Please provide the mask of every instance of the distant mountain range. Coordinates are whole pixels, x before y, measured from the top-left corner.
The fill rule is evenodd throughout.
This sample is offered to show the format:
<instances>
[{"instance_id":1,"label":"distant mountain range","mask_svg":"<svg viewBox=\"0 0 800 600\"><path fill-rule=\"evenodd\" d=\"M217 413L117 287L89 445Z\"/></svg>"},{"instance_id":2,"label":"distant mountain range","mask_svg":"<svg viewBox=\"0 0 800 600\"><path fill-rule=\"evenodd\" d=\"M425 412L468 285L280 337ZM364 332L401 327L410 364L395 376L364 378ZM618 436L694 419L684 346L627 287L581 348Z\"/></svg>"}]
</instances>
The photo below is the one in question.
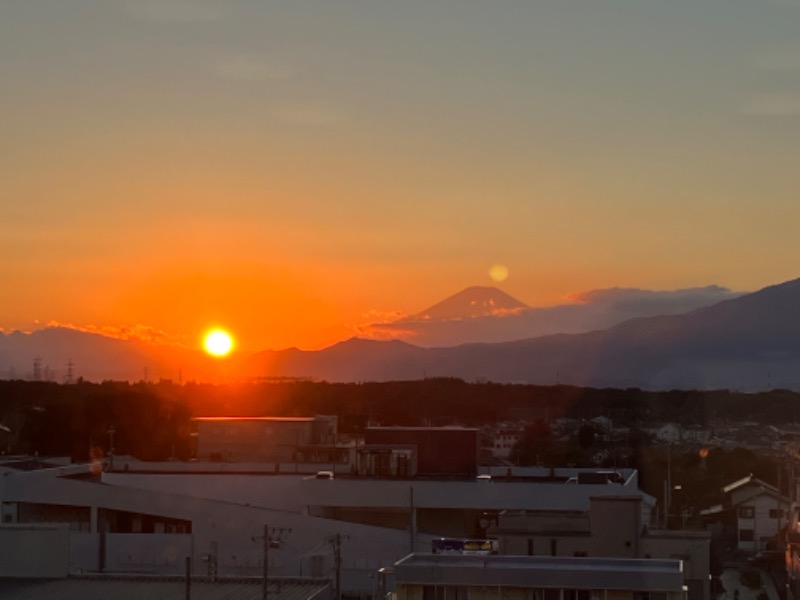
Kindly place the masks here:
<instances>
[{"instance_id":1,"label":"distant mountain range","mask_svg":"<svg viewBox=\"0 0 800 600\"><path fill-rule=\"evenodd\" d=\"M165 379L211 379L220 368L213 360L200 351L177 346L157 345L135 340L125 340L64 327L48 327L28 334L17 331L0 335L0 379L40 379L61 382L80 377L93 381L114 380L124 380L133 381Z\"/></svg>"},{"instance_id":2,"label":"distant mountain range","mask_svg":"<svg viewBox=\"0 0 800 600\"><path fill-rule=\"evenodd\" d=\"M59 381L64 378L64 366L70 358L76 363L75 374L94 380L107 379L141 380L147 367L150 379L160 378L210 380L232 377L307 377L332 381L404 380L431 377L458 377L470 381L480 380L544 384L560 383L600 387L637 387L657 389L699 389L724 388L751 391L780 387L800 391L800 280L795 280L679 314L642 317L628 320L608 328L575 334L560 333L498 343L471 343L448 347L423 348L403 341L380 341L355 338L318 351L284 350L262 352L225 361L212 361L197 351L118 340L72 330L52 328L28 334L15 333L0 335L0 377L9 374L29 379L33 357L38 355ZM433 322L442 322L452 313L454 322L487 319L518 319L522 313L552 309L532 309L492 288L467 288L454 305L445 301L419 314ZM622 297L635 305L664 303L675 308L677 291L667 293L624 290L603 290L584 303L593 304L601 297L607 306L618 305ZM698 297L734 296L726 290L714 287L682 292L685 302L697 302ZM464 312L463 300L472 308ZM7 366L17 365L10 374ZM20 361L27 363L24 373Z\"/></svg>"},{"instance_id":3,"label":"distant mountain range","mask_svg":"<svg viewBox=\"0 0 800 600\"><path fill-rule=\"evenodd\" d=\"M374 339L401 339L423 347L451 346L477 342L504 342L562 333L582 333L611 327L633 318L679 314L743 295L719 286L704 287L667 291L615 288L589 291L573 296L570 303L544 308L532 308L494 287L470 287L415 315L389 322L375 323L363 328L363 336Z\"/></svg>"},{"instance_id":4,"label":"distant mountain range","mask_svg":"<svg viewBox=\"0 0 800 600\"><path fill-rule=\"evenodd\" d=\"M723 388L743 390L759 390L777 387L800 390L800 279L682 314L632 319L611 328L579 334L558 334L510 342L469 344L445 348L422 348L399 341L382 342L353 339L318 352L285 351L260 353L250 357L243 367L248 374L269 376L309 376L332 381L397 380L444 376L475 380L545 384L563 383L600 387L638 387L658 389L700 389Z\"/></svg>"}]
</instances>

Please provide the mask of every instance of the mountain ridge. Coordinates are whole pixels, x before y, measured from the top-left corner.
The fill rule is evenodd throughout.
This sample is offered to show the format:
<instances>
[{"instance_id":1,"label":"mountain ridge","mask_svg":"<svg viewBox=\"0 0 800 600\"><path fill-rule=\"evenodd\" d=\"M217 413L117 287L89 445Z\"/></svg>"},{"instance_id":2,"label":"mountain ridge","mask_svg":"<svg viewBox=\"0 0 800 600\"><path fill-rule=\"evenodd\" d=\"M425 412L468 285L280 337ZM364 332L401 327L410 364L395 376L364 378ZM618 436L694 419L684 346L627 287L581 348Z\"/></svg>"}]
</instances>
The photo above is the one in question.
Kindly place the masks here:
<instances>
[{"instance_id":1,"label":"mountain ridge","mask_svg":"<svg viewBox=\"0 0 800 600\"><path fill-rule=\"evenodd\" d=\"M500 313L504 314L527 309L530 307L495 286L469 286L414 315L411 319L450 319L473 318L492 315Z\"/></svg>"},{"instance_id":2,"label":"mountain ridge","mask_svg":"<svg viewBox=\"0 0 800 600\"><path fill-rule=\"evenodd\" d=\"M474 342L445 347L424 347L402 340L381 341L357 336L312 352L295 348L236 355L225 361L214 361L196 350L147 346L144 342L111 338L98 333L52 328L31 334L3 333L0 337L0 377L14 354L30 361L39 354L45 364L58 365L74 359L77 375L96 380L117 378L139 381L142 377L213 381L227 378L298 377L337 381L404 380L438 376L509 383L520 382L542 384L566 383L589 386L634 386L656 389L721 388L755 390L773 386L800 390L800 278L678 315L663 315L630 319L612 327L579 333L559 333L501 342ZM85 343L86 349L65 348L59 356L52 339L65 337Z\"/></svg>"},{"instance_id":3,"label":"mountain ridge","mask_svg":"<svg viewBox=\"0 0 800 600\"><path fill-rule=\"evenodd\" d=\"M792 280L685 314L636 318L610 328L577 334L556 334L500 343L470 343L447 348L424 348L413 346L388 374L384 363L393 359L379 346L373 346L371 355L364 358L359 370L360 377L411 379L425 376L447 376L468 379L484 378L502 382L522 382L542 384L567 383L592 386L631 385L659 389L716 387L755 390L775 382L791 389L800 389L800 341L800 284L800 280ZM331 370L318 358L325 355L323 350L307 362L305 375L337 379L353 371L351 366L338 364ZM383 371L369 371L367 365L381 364Z\"/></svg>"}]
</instances>

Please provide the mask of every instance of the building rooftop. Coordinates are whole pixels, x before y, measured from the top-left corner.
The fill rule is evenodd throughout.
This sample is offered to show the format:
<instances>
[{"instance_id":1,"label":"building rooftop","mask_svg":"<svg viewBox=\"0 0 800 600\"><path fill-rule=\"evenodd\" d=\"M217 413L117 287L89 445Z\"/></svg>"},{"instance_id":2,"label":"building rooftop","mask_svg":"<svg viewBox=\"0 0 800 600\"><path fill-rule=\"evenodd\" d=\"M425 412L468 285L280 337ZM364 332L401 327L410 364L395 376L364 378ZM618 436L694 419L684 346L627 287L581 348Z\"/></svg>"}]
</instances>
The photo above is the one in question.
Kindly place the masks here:
<instances>
[{"instance_id":1,"label":"building rooftop","mask_svg":"<svg viewBox=\"0 0 800 600\"><path fill-rule=\"evenodd\" d=\"M221 422L244 421L255 421L278 422L313 422L318 419L311 417L254 417L230 416L210 417L196 417L192 419L193 421L204 422Z\"/></svg>"},{"instance_id":2,"label":"building rooftop","mask_svg":"<svg viewBox=\"0 0 800 600\"><path fill-rule=\"evenodd\" d=\"M463 431L478 432L477 428L466 427L455 425L449 425L445 426L369 426L365 429L368 431L404 431L408 432L413 431L437 432L444 431L456 431L465 432Z\"/></svg>"},{"instance_id":3,"label":"building rooftop","mask_svg":"<svg viewBox=\"0 0 800 600\"><path fill-rule=\"evenodd\" d=\"M184 600L186 596L186 583L184 578L173 577L96 575L92 576L78 576L53 580L0 578L0 596L5 600L38 600L44 598L56 598L60 600L105 600L109 598L116 600L139 600L143 598L163 600ZM218 579L212 582L206 578L193 578L191 585L191 596L193 600L260 600L262 596L262 581L258 579ZM325 600L331 597L329 582L323 580L287 581L271 581L268 592L270 600Z\"/></svg>"},{"instance_id":4,"label":"building rooftop","mask_svg":"<svg viewBox=\"0 0 800 600\"><path fill-rule=\"evenodd\" d=\"M684 585L682 561L677 560L528 556L488 556L412 554L395 564L397 584L444 585L489 585L534 588L608 589L640 591L681 591Z\"/></svg>"},{"instance_id":5,"label":"building rooftop","mask_svg":"<svg viewBox=\"0 0 800 600\"><path fill-rule=\"evenodd\" d=\"M751 474L723 487L721 491L725 494L729 493L735 490L750 484L759 486L766 489L770 489L777 492L777 489L757 478Z\"/></svg>"}]
</instances>

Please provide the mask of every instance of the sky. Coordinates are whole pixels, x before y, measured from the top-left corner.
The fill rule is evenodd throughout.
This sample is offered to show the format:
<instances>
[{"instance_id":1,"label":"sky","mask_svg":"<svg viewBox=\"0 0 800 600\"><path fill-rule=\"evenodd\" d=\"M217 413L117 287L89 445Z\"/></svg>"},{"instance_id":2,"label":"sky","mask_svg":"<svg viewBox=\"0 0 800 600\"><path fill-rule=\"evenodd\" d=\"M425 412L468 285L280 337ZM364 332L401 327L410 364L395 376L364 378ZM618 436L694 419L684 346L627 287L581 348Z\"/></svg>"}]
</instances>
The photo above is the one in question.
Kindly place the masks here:
<instances>
[{"instance_id":1,"label":"sky","mask_svg":"<svg viewBox=\"0 0 800 600\"><path fill-rule=\"evenodd\" d=\"M484 2L478 0L265 2L258 0L4 0L0 10L0 329L29 331L54 322L106 331L153 331L166 340L197 346L202 331L215 324L230 329L243 349L318 348L351 336L365 323L417 312L470 285L496 285L530 306L550 306L577 292L618 286L662 290L717 284L736 290L750 290L799 277L800 250L797 158L800 154L800 0L553 0ZM496 283L489 272L497 264L507 269L507 278Z\"/></svg>"}]
</instances>

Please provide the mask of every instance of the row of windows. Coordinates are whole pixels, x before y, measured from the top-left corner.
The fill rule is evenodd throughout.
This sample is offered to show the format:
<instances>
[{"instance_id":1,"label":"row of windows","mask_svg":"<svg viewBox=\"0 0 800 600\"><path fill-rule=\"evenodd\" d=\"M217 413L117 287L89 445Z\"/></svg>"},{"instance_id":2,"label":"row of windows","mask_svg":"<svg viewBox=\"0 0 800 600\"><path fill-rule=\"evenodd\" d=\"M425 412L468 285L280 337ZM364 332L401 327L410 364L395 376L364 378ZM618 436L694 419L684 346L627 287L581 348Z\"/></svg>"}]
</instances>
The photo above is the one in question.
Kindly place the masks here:
<instances>
[{"instance_id":1,"label":"row of windows","mask_svg":"<svg viewBox=\"0 0 800 600\"><path fill-rule=\"evenodd\" d=\"M259 428L249 427L243 428L233 425L225 426L210 427L205 429L205 433L214 436L218 436L222 435L233 436L240 435L251 436L259 432ZM272 435L275 433L275 429L271 426L265 426L261 431L267 435ZM294 431L299 431L296 429L284 429L283 432Z\"/></svg>"},{"instance_id":2,"label":"row of windows","mask_svg":"<svg viewBox=\"0 0 800 600\"><path fill-rule=\"evenodd\" d=\"M755 516L755 508L751 506L743 506L738 509L739 518L746 519L753 519ZM780 518L785 518L785 512L780 509L769 509L769 518L779 519Z\"/></svg>"},{"instance_id":3,"label":"row of windows","mask_svg":"<svg viewBox=\"0 0 800 600\"><path fill-rule=\"evenodd\" d=\"M532 600L601 600L605 595L603 590L546 589L501 588L491 587L478 587L456 586L449 585L439 586L428 585L423 587L422 600L479 600L484 597L495 599L502 598ZM632 592L631 600L667 600L667 594L663 592Z\"/></svg>"}]
</instances>

